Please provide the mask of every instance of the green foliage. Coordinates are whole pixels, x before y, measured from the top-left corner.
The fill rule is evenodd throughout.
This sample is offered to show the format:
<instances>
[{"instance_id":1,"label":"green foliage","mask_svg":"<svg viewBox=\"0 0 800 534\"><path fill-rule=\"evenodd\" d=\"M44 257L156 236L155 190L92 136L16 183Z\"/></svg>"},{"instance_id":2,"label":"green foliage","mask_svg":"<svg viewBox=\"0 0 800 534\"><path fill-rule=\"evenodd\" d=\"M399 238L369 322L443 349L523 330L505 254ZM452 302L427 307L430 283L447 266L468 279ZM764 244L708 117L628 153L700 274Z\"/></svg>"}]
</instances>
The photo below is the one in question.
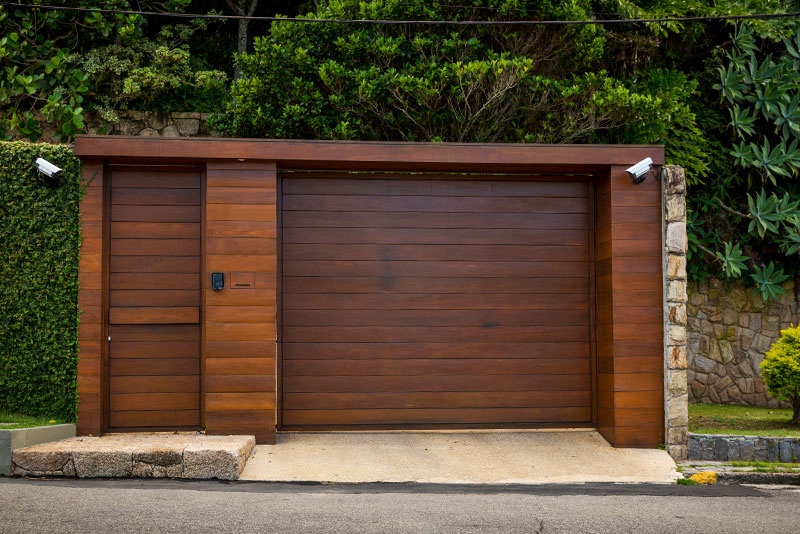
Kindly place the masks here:
<instances>
[{"instance_id":1,"label":"green foliage","mask_svg":"<svg viewBox=\"0 0 800 534\"><path fill-rule=\"evenodd\" d=\"M55 129L54 138L66 142L84 129L86 112L98 112L103 119L110 122L117 120L115 110L124 107L130 109L152 108L162 110L214 110L225 97L225 73L207 68L205 62L192 58L186 41L196 32L207 28L207 21L192 21L188 24L161 27L154 37L148 35L146 18L136 15L115 15L53 11L24 10L0 7L0 54L4 67L0 74L0 139L9 139L12 131L35 142L42 134L43 121ZM179 12L185 10L191 0L147 1L134 3L124 0L100 2L54 0L51 4L114 9L136 9Z\"/></svg>"},{"instance_id":2,"label":"green foliage","mask_svg":"<svg viewBox=\"0 0 800 534\"><path fill-rule=\"evenodd\" d=\"M800 88L796 74L800 68L798 24L783 20L772 23L741 22L732 26L729 45L716 49L716 82L711 86L720 97L715 104L725 111L723 120L716 121L717 141L724 149L715 151L710 166L714 171L713 180L690 189L689 240L693 255L690 275L701 277L714 268L696 255L702 251L707 252L705 259L716 263L727 277L745 277L756 284L755 291L767 300L783 294L782 282L800 272L798 253L800 246L800 192L793 182L800 168ZM738 257L732 258L729 252L735 250Z\"/></svg>"},{"instance_id":3,"label":"green foliage","mask_svg":"<svg viewBox=\"0 0 800 534\"><path fill-rule=\"evenodd\" d=\"M791 402L793 410L792 424L800 425L800 326L786 329L781 331L781 336L767 353L765 359L760 363L761 374L772 396L779 399Z\"/></svg>"},{"instance_id":4,"label":"green foliage","mask_svg":"<svg viewBox=\"0 0 800 534\"><path fill-rule=\"evenodd\" d=\"M0 361L0 410L33 416L45 416L68 421L75 420L77 400L76 379L78 351L78 253L81 241L79 206L83 192L79 162L69 147L17 142L0 142L0 248L3 252L3 260L0 264ZM58 187L46 186L38 176L33 163L40 156L65 169Z\"/></svg>"},{"instance_id":5,"label":"green foliage","mask_svg":"<svg viewBox=\"0 0 800 534\"><path fill-rule=\"evenodd\" d=\"M237 59L243 77L234 84L227 111L215 117L214 127L226 135L256 137L481 142L595 142L668 143L670 159L681 160L700 176L705 173L702 135L686 102L697 89L697 84L677 71L661 69L627 79L613 77L601 66L606 36L603 27L466 28L457 30L425 27L277 23L272 24L269 35L255 39L254 51ZM317 18L455 19L487 17L486 12L462 7L463 2L385 1L332 0L307 16ZM526 13L527 5L519 0L492 0L490 18L589 18L590 4L584 1L565 3L538 2L536 12Z\"/></svg>"}]
</instances>

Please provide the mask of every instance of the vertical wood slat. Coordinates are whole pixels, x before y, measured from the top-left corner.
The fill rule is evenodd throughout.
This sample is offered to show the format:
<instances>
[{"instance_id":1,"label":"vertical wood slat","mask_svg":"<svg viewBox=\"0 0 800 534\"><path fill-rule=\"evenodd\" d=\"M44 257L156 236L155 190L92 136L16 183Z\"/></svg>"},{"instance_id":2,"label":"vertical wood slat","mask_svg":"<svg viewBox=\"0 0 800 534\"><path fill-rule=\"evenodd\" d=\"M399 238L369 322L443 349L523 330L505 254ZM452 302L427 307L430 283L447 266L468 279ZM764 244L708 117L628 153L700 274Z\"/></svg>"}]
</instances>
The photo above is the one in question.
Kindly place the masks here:
<instances>
[{"instance_id":1,"label":"vertical wood slat","mask_svg":"<svg viewBox=\"0 0 800 534\"><path fill-rule=\"evenodd\" d=\"M277 235L276 166L271 162L234 162L209 162L206 171L206 234L208 238L204 255L204 298L214 305L214 314L204 313L205 329L205 427L208 434L250 434L256 436L257 443L276 443L276 397L275 366L276 344L275 314L267 312L275 308L277 259L275 254L252 255L253 246ZM254 287L250 289L234 289L231 284L231 272L253 272ZM232 381L226 378L230 371L228 362L234 362L243 367L240 371L250 378L246 381ZM220 291L211 291L211 276L212 272L224 272L225 288ZM250 349L255 344L268 351ZM213 351L207 351L213 343Z\"/></svg>"},{"instance_id":2,"label":"vertical wood slat","mask_svg":"<svg viewBox=\"0 0 800 534\"><path fill-rule=\"evenodd\" d=\"M82 182L88 185L86 193L81 201L80 214L83 239L80 251L79 267L80 287L78 297L78 306L82 313L79 334L78 392L79 396L77 434L82 435L101 435L103 416L102 407L102 355L103 351L102 338L102 308L103 304L102 289L102 228L104 200L103 195L103 166L101 161L93 160L84 160L82 168Z\"/></svg>"}]
</instances>

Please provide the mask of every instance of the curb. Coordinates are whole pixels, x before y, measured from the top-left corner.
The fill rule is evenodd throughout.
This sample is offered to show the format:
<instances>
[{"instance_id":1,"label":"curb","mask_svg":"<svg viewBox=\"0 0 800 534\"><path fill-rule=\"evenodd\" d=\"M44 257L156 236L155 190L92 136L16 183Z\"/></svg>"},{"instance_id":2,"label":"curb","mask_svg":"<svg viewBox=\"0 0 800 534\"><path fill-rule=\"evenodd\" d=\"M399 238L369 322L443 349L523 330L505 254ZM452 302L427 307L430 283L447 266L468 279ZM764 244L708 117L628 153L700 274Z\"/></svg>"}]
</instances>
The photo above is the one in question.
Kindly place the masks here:
<instances>
[{"instance_id":1,"label":"curb","mask_svg":"<svg viewBox=\"0 0 800 534\"><path fill-rule=\"evenodd\" d=\"M752 484L796 485L800 487L800 473L776 473L754 472L717 472L717 479L719 484L733 485Z\"/></svg>"}]
</instances>

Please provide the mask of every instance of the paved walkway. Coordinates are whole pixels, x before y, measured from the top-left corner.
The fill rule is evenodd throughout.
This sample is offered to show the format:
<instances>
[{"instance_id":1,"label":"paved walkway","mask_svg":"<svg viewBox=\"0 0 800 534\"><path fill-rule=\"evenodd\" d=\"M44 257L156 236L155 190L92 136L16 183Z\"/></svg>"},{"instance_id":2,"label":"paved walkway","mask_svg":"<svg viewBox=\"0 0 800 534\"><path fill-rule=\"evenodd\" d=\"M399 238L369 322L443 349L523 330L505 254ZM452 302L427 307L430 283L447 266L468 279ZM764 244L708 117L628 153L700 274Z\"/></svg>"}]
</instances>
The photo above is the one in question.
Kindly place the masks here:
<instances>
[{"instance_id":1,"label":"paved walkway","mask_svg":"<svg viewBox=\"0 0 800 534\"><path fill-rule=\"evenodd\" d=\"M678 476L674 462L665 451L652 449L614 449L595 431L580 430L553 431L381 432L335 433L279 433L277 446L257 446L239 480L296 481L313 481L346 483L369 482L481 483L496 484L523 483L632 482L673 483Z\"/></svg>"}]
</instances>

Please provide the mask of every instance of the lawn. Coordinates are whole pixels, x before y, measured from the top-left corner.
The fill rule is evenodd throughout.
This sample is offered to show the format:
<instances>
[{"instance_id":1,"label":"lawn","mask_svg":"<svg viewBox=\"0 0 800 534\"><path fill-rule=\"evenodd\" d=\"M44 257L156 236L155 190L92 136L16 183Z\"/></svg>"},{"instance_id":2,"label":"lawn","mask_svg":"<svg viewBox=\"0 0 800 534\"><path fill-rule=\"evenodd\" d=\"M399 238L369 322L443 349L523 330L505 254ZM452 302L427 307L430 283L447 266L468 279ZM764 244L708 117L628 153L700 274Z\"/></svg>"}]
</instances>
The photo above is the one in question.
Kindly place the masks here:
<instances>
[{"instance_id":1,"label":"lawn","mask_svg":"<svg viewBox=\"0 0 800 534\"><path fill-rule=\"evenodd\" d=\"M45 417L34 417L16 414L0 411L0 429L11 429L26 428L40 426L45 426L54 424L63 423L63 421L61 421ZM12 423L10 424L1 424L3 423Z\"/></svg>"},{"instance_id":2,"label":"lawn","mask_svg":"<svg viewBox=\"0 0 800 534\"><path fill-rule=\"evenodd\" d=\"M800 437L800 426L791 426L788 422L792 416L792 409L760 408L728 405L706 404L689 404L689 432L711 434L733 434L775 436L784 437Z\"/></svg>"}]
</instances>

